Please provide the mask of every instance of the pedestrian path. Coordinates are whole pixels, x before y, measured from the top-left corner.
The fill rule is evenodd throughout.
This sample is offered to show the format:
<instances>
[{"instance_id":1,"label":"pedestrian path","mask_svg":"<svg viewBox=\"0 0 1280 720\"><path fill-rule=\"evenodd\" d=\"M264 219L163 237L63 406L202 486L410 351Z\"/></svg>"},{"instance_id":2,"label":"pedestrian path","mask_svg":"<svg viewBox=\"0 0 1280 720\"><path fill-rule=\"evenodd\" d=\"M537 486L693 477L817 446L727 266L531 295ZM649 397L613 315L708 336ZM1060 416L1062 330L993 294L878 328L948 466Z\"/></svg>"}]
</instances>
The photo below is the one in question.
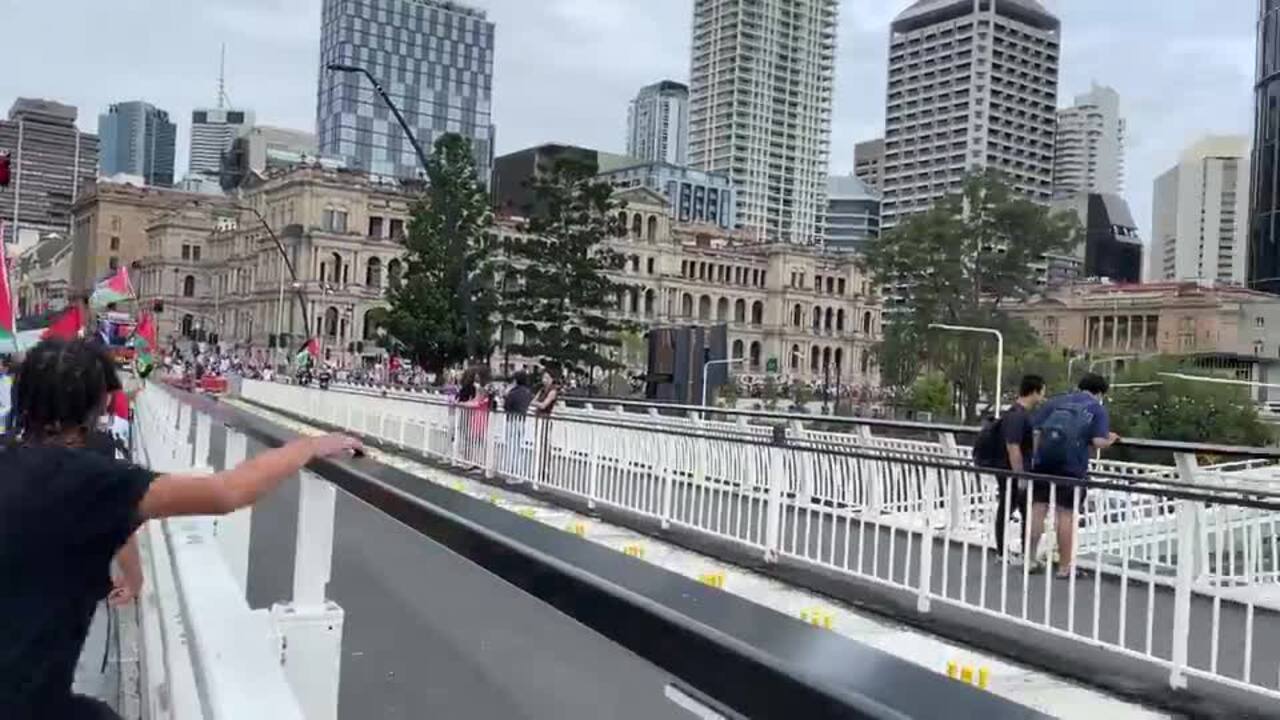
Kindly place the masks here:
<instances>
[{"instance_id":1,"label":"pedestrian path","mask_svg":"<svg viewBox=\"0 0 1280 720\"><path fill-rule=\"evenodd\" d=\"M466 474L450 472L392 453L369 449L371 458L429 481L490 502L512 512L649 562L668 570L705 583L885 651L939 673L969 674L975 683L984 678L990 692L1057 717L1090 720L1101 718L1162 718L1170 716L1129 703L1084 686L957 645L881 617L860 612L850 606L767 577L613 525L493 485ZM301 433L317 433L317 429L251 404L230 400L236 407L261 415Z\"/></svg>"}]
</instances>

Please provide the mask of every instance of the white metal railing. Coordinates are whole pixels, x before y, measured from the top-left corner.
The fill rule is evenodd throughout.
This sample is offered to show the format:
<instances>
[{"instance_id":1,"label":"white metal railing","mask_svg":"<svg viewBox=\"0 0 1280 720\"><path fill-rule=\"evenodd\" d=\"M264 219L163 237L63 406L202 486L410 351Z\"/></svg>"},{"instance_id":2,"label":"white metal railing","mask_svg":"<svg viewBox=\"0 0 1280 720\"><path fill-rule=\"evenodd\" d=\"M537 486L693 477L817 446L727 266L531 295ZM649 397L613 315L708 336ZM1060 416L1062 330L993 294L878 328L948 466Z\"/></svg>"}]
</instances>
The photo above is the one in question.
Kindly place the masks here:
<instances>
[{"instance_id":1,"label":"white metal railing","mask_svg":"<svg viewBox=\"0 0 1280 720\"><path fill-rule=\"evenodd\" d=\"M140 602L140 633L143 717L149 720L230 720L244 718L331 720L337 717L337 692L343 617L340 609L324 600L324 584L328 578L333 516L333 487L303 472L294 601L268 610L252 610L246 600L250 513L247 509L222 517L181 518L147 522L139 533L146 582ZM245 458L249 444L244 434L227 427L222 457L211 457L211 418L153 385L137 396L134 420L134 460L160 473L199 473L236 465Z\"/></svg>"},{"instance_id":2,"label":"white metal railing","mask_svg":"<svg viewBox=\"0 0 1280 720\"><path fill-rule=\"evenodd\" d=\"M794 425L733 433L730 426L703 430L694 420L673 424L667 419L584 409L545 417L519 416L455 406L436 398L361 397L282 384L245 381L242 396L262 405L358 432L454 465L542 487L760 550L766 558L785 558L911 592L921 613L942 602L1072 641L1081 641L1169 669L1171 686L1184 687L1188 676L1198 676L1280 700L1280 644L1269 642L1280 634L1280 602L1265 592L1280 574L1276 504L1258 503L1231 483L1236 468L1202 470L1190 454L1179 455L1179 467L1096 462L1094 470L1110 486L1088 488L1031 481L1052 507L1060 493L1077 518L1078 565L1093 572L1060 580L993 553L997 480L973 468L965 450L945 433L934 443L875 437L865 427L856 434L814 432ZM1031 541L1028 522L1015 522L1010 508L1010 547L1027 547ZM1051 516L1041 550L1052 557L1056 528ZM1178 486L1203 488L1195 501L1177 497Z\"/></svg>"}]
</instances>

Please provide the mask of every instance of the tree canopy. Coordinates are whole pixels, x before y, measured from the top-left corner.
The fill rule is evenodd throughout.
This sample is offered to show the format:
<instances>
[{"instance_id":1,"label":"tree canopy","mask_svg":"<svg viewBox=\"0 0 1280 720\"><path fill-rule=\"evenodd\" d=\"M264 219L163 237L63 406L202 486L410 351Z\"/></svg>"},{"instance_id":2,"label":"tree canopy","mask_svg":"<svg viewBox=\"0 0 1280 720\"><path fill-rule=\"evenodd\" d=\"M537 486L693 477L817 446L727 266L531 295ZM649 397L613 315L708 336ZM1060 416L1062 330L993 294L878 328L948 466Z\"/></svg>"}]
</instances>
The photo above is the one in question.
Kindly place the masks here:
<instances>
[{"instance_id":1,"label":"tree canopy","mask_svg":"<svg viewBox=\"0 0 1280 720\"><path fill-rule=\"evenodd\" d=\"M889 326L879 352L887 384L902 390L910 387L923 369L937 369L957 389L968 417L972 417L983 394L993 401L994 370L983 361L995 353L995 338L934 330L928 326L937 323L998 329L1005 334L1007 357L1036 345L1035 334L1025 323L1007 316L1005 304L1024 299L1036 292L1046 258L1074 252L1081 232L1076 217L1068 213L1054 213L1020 195L992 171L967 177L960 192L947 196L926 212L908 217L871 244L863 264L889 296Z\"/></svg>"},{"instance_id":2,"label":"tree canopy","mask_svg":"<svg viewBox=\"0 0 1280 720\"><path fill-rule=\"evenodd\" d=\"M614 199L611 185L596 180L593 169L577 160L561 159L530 183L535 211L508 246L503 314L522 332L523 342L511 346L509 350L580 375L588 375L593 369L612 370L623 367L608 350L620 346L619 334L632 326L612 316L624 287L609 276L623 268L625 257L611 249L606 240L624 234L623 221L618 217L623 205Z\"/></svg>"},{"instance_id":3,"label":"tree canopy","mask_svg":"<svg viewBox=\"0 0 1280 720\"><path fill-rule=\"evenodd\" d=\"M424 197L414 204L406 244L407 268L398 284L391 286L386 326L389 332L407 345L415 360L430 371L439 371L466 361L488 356L492 348L493 318L498 299L493 280L493 247L488 234L493 221L488 194L477 177L470 142L458 134L449 133L437 140L428 162L427 177L429 185Z\"/></svg>"}]
</instances>

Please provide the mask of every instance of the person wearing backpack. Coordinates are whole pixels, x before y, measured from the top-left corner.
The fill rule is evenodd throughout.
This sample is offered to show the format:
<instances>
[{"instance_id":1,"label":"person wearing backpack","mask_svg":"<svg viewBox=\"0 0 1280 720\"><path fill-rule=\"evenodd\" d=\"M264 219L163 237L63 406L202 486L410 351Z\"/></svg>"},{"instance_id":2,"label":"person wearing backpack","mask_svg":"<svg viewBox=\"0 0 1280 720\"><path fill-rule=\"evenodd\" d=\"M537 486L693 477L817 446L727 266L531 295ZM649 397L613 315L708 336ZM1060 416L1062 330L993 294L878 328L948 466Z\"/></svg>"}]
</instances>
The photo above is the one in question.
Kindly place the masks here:
<instances>
[{"instance_id":1,"label":"person wearing backpack","mask_svg":"<svg viewBox=\"0 0 1280 720\"><path fill-rule=\"evenodd\" d=\"M1100 375L1090 373L1079 380L1078 391L1053 398L1038 411L1034 419L1035 435L1035 449L1032 470L1036 474L1080 480L1087 478L1091 450L1108 448L1120 438L1110 430L1109 414L1101 401L1109 389L1108 381ZM1077 492L1082 507L1088 490L1073 483L1058 485L1048 482L1034 482L1032 493L1033 500L1029 562L1034 561L1040 536L1043 532L1050 501L1055 505L1059 559L1058 578L1068 578L1074 570L1075 499ZM1031 567L1036 570L1041 569L1037 563Z\"/></svg>"},{"instance_id":2,"label":"person wearing backpack","mask_svg":"<svg viewBox=\"0 0 1280 720\"><path fill-rule=\"evenodd\" d=\"M975 463L980 467L1022 474L1028 471L1034 448L1034 437L1030 413L1045 399L1045 381L1038 375L1026 375L1021 379L1018 399L1001 416L984 427L974 447ZM995 532L996 559L1003 558L1006 546L1006 524L1014 512L1025 520L1025 480L1008 475L995 475L998 488L998 501L994 528Z\"/></svg>"}]
</instances>

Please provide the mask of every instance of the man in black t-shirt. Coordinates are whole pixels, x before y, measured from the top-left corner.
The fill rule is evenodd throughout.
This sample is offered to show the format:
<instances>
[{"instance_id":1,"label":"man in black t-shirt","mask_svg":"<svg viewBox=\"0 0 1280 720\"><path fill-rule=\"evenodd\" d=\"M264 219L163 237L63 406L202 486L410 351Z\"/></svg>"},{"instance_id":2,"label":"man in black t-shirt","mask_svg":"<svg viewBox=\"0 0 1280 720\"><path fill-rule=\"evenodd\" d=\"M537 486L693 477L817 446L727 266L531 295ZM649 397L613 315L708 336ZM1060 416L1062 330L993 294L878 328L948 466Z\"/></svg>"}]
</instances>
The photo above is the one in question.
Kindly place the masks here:
<instances>
[{"instance_id":1,"label":"man in black t-shirt","mask_svg":"<svg viewBox=\"0 0 1280 720\"><path fill-rule=\"evenodd\" d=\"M1045 381L1037 375L1026 375L1021 380L1018 398L999 420L999 435L1004 463L994 466L1020 474L1028 471L1034 450L1034 435L1030 412L1045 399ZM1015 477L998 476L998 500L995 523L995 541L997 557L1003 556L1005 548L1006 523L1016 511L1021 517L1025 511L1025 482Z\"/></svg>"}]
</instances>

